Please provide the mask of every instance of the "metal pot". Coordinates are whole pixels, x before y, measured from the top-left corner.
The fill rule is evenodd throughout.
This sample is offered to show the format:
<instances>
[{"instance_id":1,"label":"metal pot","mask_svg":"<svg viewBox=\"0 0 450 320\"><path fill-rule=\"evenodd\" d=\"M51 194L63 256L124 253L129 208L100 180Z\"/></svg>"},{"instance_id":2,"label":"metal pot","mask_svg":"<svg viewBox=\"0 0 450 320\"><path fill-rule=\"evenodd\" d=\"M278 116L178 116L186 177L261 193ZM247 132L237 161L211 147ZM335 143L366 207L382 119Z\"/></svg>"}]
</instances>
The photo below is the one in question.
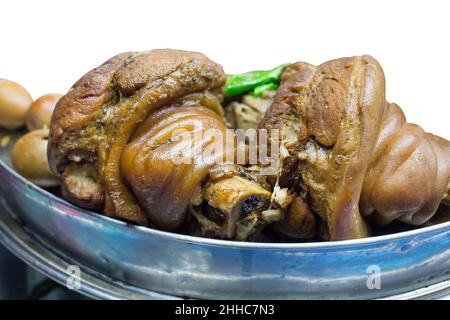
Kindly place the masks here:
<instances>
[{"instance_id":1,"label":"metal pot","mask_svg":"<svg viewBox=\"0 0 450 320\"><path fill-rule=\"evenodd\" d=\"M0 154L0 215L0 241L21 258L58 282L65 284L72 280L74 268L80 268L80 286L74 288L96 298L192 298L321 299L411 298L430 295L443 296L450 287L450 223L388 235L357 240L319 243L274 244L225 241L201 238L160 231L131 225L73 206L62 199L34 185L17 174L9 165L9 151L6 147Z\"/></svg>"}]
</instances>

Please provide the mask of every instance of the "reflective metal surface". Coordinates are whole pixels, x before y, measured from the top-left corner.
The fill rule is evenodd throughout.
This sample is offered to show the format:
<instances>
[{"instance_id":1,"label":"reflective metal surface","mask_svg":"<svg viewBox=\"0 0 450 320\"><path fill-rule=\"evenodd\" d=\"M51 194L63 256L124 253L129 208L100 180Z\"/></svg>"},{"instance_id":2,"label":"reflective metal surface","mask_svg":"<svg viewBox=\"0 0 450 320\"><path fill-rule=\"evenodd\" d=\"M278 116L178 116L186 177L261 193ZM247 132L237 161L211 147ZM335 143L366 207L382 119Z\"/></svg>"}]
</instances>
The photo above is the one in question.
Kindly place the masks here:
<instances>
[{"instance_id":1,"label":"reflective metal surface","mask_svg":"<svg viewBox=\"0 0 450 320\"><path fill-rule=\"evenodd\" d=\"M141 290L134 287L127 286L119 281L109 278L74 261L61 253L57 254L50 249L43 246L33 237L16 221L8 214L0 210L0 242L13 252L26 263L34 268L46 276L66 287L67 281L71 275L68 271L71 265L76 264L81 267L81 279L80 287L75 290L91 298L104 299L172 299L175 297L164 295L149 291ZM16 261L14 266L9 266L9 272L2 275L6 278L11 279L19 284L25 284L23 277L25 273L25 267ZM1 283L5 285L2 298L23 299L26 294L25 287L19 292L11 292L11 287L6 283ZM2 267L2 272L6 269ZM17 272L21 273L19 276Z\"/></svg>"},{"instance_id":2,"label":"reflective metal surface","mask_svg":"<svg viewBox=\"0 0 450 320\"><path fill-rule=\"evenodd\" d=\"M437 291L443 292L449 288L450 270L450 223L391 235L357 240L323 243L277 244L245 243L198 238L133 226L78 208L27 181L18 175L4 162L0 162L0 209L1 213L0 240L19 256L59 282L64 283L67 276L65 269L69 264L78 264L82 270L82 292L101 298L164 298L171 297L208 298L239 298L290 299L379 298L410 293L416 298L415 290L439 284ZM8 161L8 151L4 148L2 159ZM379 279L380 289L376 288Z\"/></svg>"},{"instance_id":3,"label":"reflective metal surface","mask_svg":"<svg viewBox=\"0 0 450 320\"><path fill-rule=\"evenodd\" d=\"M12 253L0 243L0 300L22 300L26 299L41 300L83 300L87 297L78 293L63 286L58 285L40 272L33 268ZM7 216L0 215L0 223L3 227L4 218L11 219Z\"/></svg>"}]
</instances>

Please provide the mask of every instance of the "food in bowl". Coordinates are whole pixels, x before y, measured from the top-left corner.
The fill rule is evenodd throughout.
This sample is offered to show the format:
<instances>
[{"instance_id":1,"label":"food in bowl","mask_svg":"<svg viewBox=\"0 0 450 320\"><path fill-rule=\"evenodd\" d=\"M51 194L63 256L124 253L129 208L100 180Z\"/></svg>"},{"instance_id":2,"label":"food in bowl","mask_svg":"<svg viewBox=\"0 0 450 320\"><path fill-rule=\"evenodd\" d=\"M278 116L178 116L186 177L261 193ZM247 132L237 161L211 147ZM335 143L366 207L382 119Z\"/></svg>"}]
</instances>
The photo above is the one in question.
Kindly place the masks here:
<instances>
[{"instance_id":1,"label":"food in bowl","mask_svg":"<svg viewBox=\"0 0 450 320\"><path fill-rule=\"evenodd\" d=\"M26 114L33 101L31 96L26 89L17 83L6 79L0 79L0 127L12 130L18 129L24 125Z\"/></svg>"},{"instance_id":2,"label":"food in bowl","mask_svg":"<svg viewBox=\"0 0 450 320\"><path fill-rule=\"evenodd\" d=\"M63 96L59 94L46 94L33 101L33 102L27 112L25 119L26 126L29 131L37 130L50 127L51 117L57 101Z\"/></svg>"},{"instance_id":3,"label":"food in bowl","mask_svg":"<svg viewBox=\"0 0 450 320\"><path fill-rule=\"evenodd\" d=\"M221 66L200 53L168 49L119 54L85 75L57 103L51 120L48 148L48 160L52 172L60 178L63 197L76 205L131 223L169 231L222 239L256 241L296 241L341 240L369 237L379 230L395 224L417 227L449 220L450 192L450 142L440 137L424 132L419 126L407 123L400 106L386 101L384 72L377 61L369 56L336 59L317 66L302 62L282 65L274 69L227 76Z\"/></svg>"},{"instance_id":4,"label":"food in bowl","mask_svg":"<svg viewBox=\"0 0 450 320\"><path fill-rule=\"evenodd\" d=\"M40 186L45 187L53 187L59 185L59 180L50 170L47 159L47 141L49 130L47 129L41 129L39 130L34 130L22 136L14 145L12 149L11 156L12 163L17 172L27 179Z\"/></svg>"}]
</instances>

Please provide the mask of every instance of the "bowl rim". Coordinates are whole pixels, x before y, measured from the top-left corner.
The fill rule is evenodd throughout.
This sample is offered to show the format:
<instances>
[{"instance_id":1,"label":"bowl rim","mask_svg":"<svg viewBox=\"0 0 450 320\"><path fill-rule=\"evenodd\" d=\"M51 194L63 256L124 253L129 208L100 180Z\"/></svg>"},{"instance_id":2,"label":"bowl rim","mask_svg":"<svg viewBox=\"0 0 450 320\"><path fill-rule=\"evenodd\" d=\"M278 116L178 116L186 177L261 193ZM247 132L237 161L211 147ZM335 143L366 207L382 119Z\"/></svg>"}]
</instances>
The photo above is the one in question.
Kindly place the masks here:
<instances>
[{"instance_id":1,"label":"bowl rim","mask_svg":"<svg viewBox=\"0 0 450 320\"><path fill-rule=\"evenodd\" d=\"M278 243L253 242L215 239L181 234L167 231L159 230L143 226L139 226L119 220L108 217L99 213L78 207L42 188L33 183L19 174L2 160L0 158L0 167L13 177L19 182L40 193L44 196L65 206L82 213L89 217L97 220L101 223L111 223L118 227L143 233L179 241L200 245L205 245L221 247L232 247L242 249L315 249L342 248L354 245L357 246L369 245L379 242L384 242L392 240L399 240L404 238L416 236L424 233L442 230L450 231L450 221L430 226L384 235L355 239L334 241L312 242Z\"/></svg>"}]
</instances>

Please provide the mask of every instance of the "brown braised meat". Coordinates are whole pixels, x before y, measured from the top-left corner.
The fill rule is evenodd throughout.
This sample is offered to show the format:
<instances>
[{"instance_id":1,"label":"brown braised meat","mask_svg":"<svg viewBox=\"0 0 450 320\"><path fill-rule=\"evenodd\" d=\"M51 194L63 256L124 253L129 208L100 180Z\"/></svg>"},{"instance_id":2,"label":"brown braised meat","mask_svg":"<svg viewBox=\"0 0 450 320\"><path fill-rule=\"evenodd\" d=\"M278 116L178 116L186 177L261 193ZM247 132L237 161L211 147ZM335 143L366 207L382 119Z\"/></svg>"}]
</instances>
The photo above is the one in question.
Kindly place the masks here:
<instances>
[{"instance_id":1,"label":"brown braised meat","mask_svg":"<svg viewBox=\"0 0 450 320\"><path fill-rule=\"evenodd\" d=\"M450 200L450 142L442 138L426 133L418 126L407 123L401 110L397 105L386 102L384 74L376 60L369 56L338 59L316 66L300 62L286 68L275 96L256 99L248 95L232 103L225 114L221 106L226 78L221 66L199 53L166 49L137 53L124 53L114 57L81 78L57 104L51 121L48 154L50 169L62 179L62 196L81 207L102 212L112 217L167 230L177 230L210 237L239 240L254 239L269 223L275 231L291 238L300 239L313 238L319 233L332 240L358 238L370 235L369 223L388 224L396 219L415 226L434 224L448 219ZM259 174L262 165L247 166L235 165L236 137L226 132L224 117L235 127L243 129L255 128L268 104L270 106L260 124L260 128L281 131L281 139L269 135L269 144L279 144L278 173L267 178ZM221 133L225 140L198 133L208 129ZM205 152L218 143L222 145L218 152Z\"/></svg>"},{"instance_id":2,"label":"brown braised meat","mask_svg":"<svg viewBox=\"0 0 450 320\"><path fill-rule=\"evenodd\" d=\"M278 177L279 186L288 188L300 194L308 201L310 209L327 224L330 240L359 238L371 235L367 221L385 225L396 219L415 226L422 225L432 218L440 204L444 206L449 203L450 169L450 142L444 139L425 132L418 126L406 122L404 114L397 105L385 101L385 82L383 70L375 59L369 56L331 60L317 67L300 62L287 67L282 76L280 88L260 127L272 130L277 129L282 131L281 141L269 141L273 143L279 143L289 152L281 161ZM292 225L282 221L277 230L288 235L292 233ZM304 214L306 222L311 220L310 215Z\"/></svg>"},{"instance_id":3,"label":"brown braised meat","mask_svg":"<svg viewBox=\"0 0 450 320\"><path fill-rule=\"evenodd\" d=\"M53 172L61 177L63 197L84 208L101 211L110 216L145 225L149 223L161 229L174 230L182 226L185 221L189 205L198 206L203 202L211 202L211 208L217 207L217 212L223 216L223 224L218 226L224 238L233 238L240 215L262 208L262 204L267 203L270 193L251 180L244 179L238 184L234 182L225 183L227 178L204 181L212 167L228 160L227 155L234 150L233 139L226 141L221 151L204 157L203 151L213 144L210 137L195 134L198 130L213 129L224 134L226 128L222 120L223 112L221 104L226 77L221 66L199 53L166 49L139 53L125 53L117 55L81 78L57 104L51 123L48 152L49 163ZM221 197L222 187L235 188L235 197L229 199L226 208L216 205L207 190L215 188L214 198ZM249 186L254 187L253 192L249 191ZM186 139L186 135L194 139Z\"/></svg>"}]
</instances>

